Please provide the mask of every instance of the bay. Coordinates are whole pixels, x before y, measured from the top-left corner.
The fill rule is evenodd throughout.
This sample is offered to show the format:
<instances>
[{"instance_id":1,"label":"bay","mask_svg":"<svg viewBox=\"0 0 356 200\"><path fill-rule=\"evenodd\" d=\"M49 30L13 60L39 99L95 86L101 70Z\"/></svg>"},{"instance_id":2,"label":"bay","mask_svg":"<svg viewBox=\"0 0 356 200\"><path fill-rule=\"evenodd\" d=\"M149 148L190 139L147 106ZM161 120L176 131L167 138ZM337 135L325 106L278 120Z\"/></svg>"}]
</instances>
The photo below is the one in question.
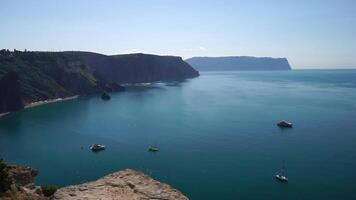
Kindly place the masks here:
<instances>
[{"instance_id":1,"label":"bay","mask_svg":"<svg viewBox=\"0 0 356 200\"><path fill-rule=\"evenodd\" d=\"M101 101L100 95L83 97L75 100L26 109L0 118L0 157L11 163L31 166L39 170L37 184L51 184L62 186L93 180L112 172L127 168L132 168L143 172L178 189L191 199L356 199L356 171L356 70L295 70L291 71L249 72L202 72L200 77L180 82L160 82L144 86L130 86L124 93L112 93L111 101ZM276 181L273 175L281 166L284 160L290 182L286 184ZM292 129L281 129L276 126L277 122L283 118L296 124ZM105 151L94 153L87 148L93 143L102 143L108 147ZM161 150L156 153L147 152L148 145L157 145Z\"/></svg>"}]
</instances>

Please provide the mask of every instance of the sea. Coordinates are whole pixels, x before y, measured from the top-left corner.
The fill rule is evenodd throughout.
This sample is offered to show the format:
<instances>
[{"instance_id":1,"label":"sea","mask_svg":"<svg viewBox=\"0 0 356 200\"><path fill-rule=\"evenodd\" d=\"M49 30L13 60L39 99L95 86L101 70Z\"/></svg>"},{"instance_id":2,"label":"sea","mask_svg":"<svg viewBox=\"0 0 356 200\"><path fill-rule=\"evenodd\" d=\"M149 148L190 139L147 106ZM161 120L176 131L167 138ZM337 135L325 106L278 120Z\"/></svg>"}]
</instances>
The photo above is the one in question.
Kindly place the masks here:
<instances>
[{"instance_id":1,"label":"sea","mask_svg":"<svg viewBox=\"0 0 356 200\"><path fill-rule=\"evenodd\" d=\"M349 200L356 199L356 70L293 70L291 71L221 71L203 72L196 78L178 82L162 82L127 86L126 92L112 93L110 102L101 100L100 95L84 96L74 100L44 105L15 112L0 118L0 158L11 164L30 166L40 171L35 184L50 184L58 186L65 186L93 180L113 172L128 168L138 170L174 187L193 200L280 199L298 200L313 199L334 200L338 199ZM287 171L288 183L277 181L274 176L276 172L283 168ZM106 144L106 150L99 152L90 152L89 147L93 143ZM293 123L293 128L279 128L276 124L283 119ZM159 152L149 152L147 147L154 145L159 148Z\"/></svg>"}]
</instances>

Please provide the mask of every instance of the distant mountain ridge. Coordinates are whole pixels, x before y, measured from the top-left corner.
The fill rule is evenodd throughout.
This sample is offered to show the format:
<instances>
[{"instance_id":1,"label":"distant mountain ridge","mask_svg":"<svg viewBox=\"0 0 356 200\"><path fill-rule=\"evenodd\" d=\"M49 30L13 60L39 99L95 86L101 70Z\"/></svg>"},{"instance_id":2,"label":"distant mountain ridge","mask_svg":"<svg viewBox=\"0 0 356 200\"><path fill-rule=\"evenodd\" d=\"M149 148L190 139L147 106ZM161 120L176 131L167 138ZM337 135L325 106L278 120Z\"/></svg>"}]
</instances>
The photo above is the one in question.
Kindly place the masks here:
<instances>
[{"instance_id":1,"label":"distant mountain ridge","mask_svg":"<svg viewBox=\"0 0 356 200\"><path fill-rule=\"evenodd\" d=\"M240 70L244 71L253 70L291 70L291 66L286 58L279 58L263 57L241 56L229 56L225 57L195 57L184 60L196 69L200 71L228 70Z\"/></svg>"},{"instance_id":2,"label":"distant mountain ridge","mask_svg":"<svg viewBox=\"0 0 356 200\"><path fill-rule=\"evenodd\" d=\"M133 54L109 56L97 53L73 51L57 52L15 51L0 50L0 113L10 111L17 110L32 102L67 97L77 95L95 94L93 93L117 91L123 88L118 84L161 81L170 80L180 80L197 77L199 73L179 57L171 56L161 56L145 54Z\"/></svg>"}]
</instances>

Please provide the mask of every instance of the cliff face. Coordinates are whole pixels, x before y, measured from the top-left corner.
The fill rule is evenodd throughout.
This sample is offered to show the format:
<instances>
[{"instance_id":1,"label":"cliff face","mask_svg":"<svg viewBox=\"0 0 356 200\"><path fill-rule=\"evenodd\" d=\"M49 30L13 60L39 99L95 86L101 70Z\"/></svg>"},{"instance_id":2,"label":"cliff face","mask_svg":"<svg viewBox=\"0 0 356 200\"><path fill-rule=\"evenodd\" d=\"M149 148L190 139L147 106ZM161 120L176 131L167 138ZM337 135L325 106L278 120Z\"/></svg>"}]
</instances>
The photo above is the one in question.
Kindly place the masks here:
<instances>
[{"instance_id":1,"label":"cliff face","mask_svg":"<svg viewBox=\"0 0 356 200\"><path fill-rule=\"evenodd\" d=\"M86 183L79 185L65 187L60 189L54 194L53 199L64 200L86 199L91 200L95 200L99 199L104 200L110 200L114 199L119 200L130 200L153 199L178 200L189 200L180 192L167 185L154 180L148 176L133 170L128 169L126 170L120 171L106 176L95 181Z\"/></svg>"},{"instance_id":2,"label":"cliff face","mask_svg":"<svg viewBox=\"0 0 356 200\"><path fill-rule=\"evenodd\" d=\"M0 191L0 199L5 200L11 200L15 199L20 200L46 200L50 199L65 200L76 200L80 199L95 200L99 199L104 200L130 200L153 199L178 200L189 200L182 193L166 184L158 182L150 177L136 171L128 169L110 174L95 181L84 183L83 184L70 186L58 189L54 194L48 197L44 196L45 192L43 191L42 187L34 185L34 181L39 172L29 167L12 166L6 166L0 162L2 166L1 170L5 170L7 173L7 177L0 177L8 179L11 186L5 191ZM3 183L2 178L0 183Z\"/></svg>"},{"instance_id":3,"label":"cliff face","mask_svg":"<svg viewBox=\"0 0 356 200\"><path fill-rule=\"evenodd\" d=\"M8 189L4 191L0 191L0 199L3 200L15 200L13 199L20 200L49 200L42 193L41 187L34 185L34 181L38 173L37 171L29 167L24 167L9 165L2 169L3 174L4 176L4 169L6 172L6 177L1 177L0 182L4 185L4 179L6 179L10 185ZM4 167L1 159L0 164Z\"/></svg>"},{"instance_id":4,"label":"cliff face","mask_svg":"<svg viewBox=\"0 0 356 200\"><path fill-rule=\"evenodd\" d=\"M164 80L178 80L195 77L199 75L197 71L179 57L140 54L109 56L95 53L85 52L27 52L0 50L0 113L19 109L31 102L49 99L63 98L70 96L103 92L121 91L125 90L118 84L127 83L148 82Z\"/></svg>"},{"instance_id":5,"label":"cliff face","mask_svg":"<svg viewBox=\"0 0 356 200\"><path fill-rule=\"evenodd\" d=\"M3 51L0 51L0 78L5 76L8 72L16 72L18 76L18 80L20 84L20 100L25 104L36 101L66 97L75 95L92 93L101 90L97 86L96 81L93 77L80 63L75 55L64 53L36 52L17 52ZM15 86L12 84L8 86L12 90ZM0 87L4 87L2 83Z\"/></svg>"},{"instance_id":6,"label":"cliff face","mask_svg":"<svg viewBox=\"0 0 356 200\"><path fill-rule=\"evenodd\" d=\"M122 83L134 83L149 82L165 80L180 80L188 78L193 78L199 76L199 73L195 70L187 63L183 61L181 57L169 56L161 56L145 54L133 54L109 56L105 56L98 54L94 54L82 52L80 55L84 62L97 77L101 77L108 81Z\"/></svg>"},{"instance_id":7,"label":"cliff face","mask_svg":"<svg viewBox=\"0 0 356 200\"><path fill-rule=\"evenodd\" d=\"M23 103L21 99L21 86L19 81L19 77L17 73L12 71L7 73L1 78L0 79L0 113L3 112L8 111L12 111L20 109L23 107Z\"/></svg>"},{"instance_id":8,"label":"cliff face","mask_svg":"<svg viewBox=\"0 0 356 200\"><path fill-rule=\"evenodd\" d=\"M245 70L243 71L252 70L263 70L267 71L272 70L292 70L286 58L279 58L261 57L239 56L232 56L230 57L195 57L185 60L196 69L200 71L228 70Z\"/></svg>"}]
</instances>

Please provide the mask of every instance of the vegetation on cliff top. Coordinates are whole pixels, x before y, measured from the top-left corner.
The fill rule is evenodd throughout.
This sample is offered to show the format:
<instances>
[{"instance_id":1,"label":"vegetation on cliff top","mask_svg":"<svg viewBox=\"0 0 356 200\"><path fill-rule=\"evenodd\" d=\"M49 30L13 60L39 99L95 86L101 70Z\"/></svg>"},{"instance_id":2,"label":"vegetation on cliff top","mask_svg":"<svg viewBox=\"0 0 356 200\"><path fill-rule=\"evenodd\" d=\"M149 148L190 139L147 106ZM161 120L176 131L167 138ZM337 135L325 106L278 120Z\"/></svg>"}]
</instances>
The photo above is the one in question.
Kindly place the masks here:
<instances>
[{"instance_id":1,"label":"vegetation on cliff top","mask_svg":"<svg viewBox=\"0 0 356 200\"><path fill-rule=\"evenodd\" d=\"M56 186L50 185L41 185L41 189L44 196L49 197L53 195L57 190L58 188Z\"/></svg>"},{"instance_id":2,"label":"vegetation on cliff top","mask_svg":"<svg viewBox=\"0 0 356 200\"><path fill-rule=\"evenodd\" d=\"M149 82L163 80L176 80L195 77L200 74L179 57L167 56L160 56L141 54L134 54L119 56L108 56L96 53L68 51L69 52L57 52L11 51L2 49L0 53L0 113L20 109L25 105L32 102L50 99L62 98L75 95L91 94L102 92L122 91L125 89L118 84L126 83Z\"/></svg>"}]
</instances>

